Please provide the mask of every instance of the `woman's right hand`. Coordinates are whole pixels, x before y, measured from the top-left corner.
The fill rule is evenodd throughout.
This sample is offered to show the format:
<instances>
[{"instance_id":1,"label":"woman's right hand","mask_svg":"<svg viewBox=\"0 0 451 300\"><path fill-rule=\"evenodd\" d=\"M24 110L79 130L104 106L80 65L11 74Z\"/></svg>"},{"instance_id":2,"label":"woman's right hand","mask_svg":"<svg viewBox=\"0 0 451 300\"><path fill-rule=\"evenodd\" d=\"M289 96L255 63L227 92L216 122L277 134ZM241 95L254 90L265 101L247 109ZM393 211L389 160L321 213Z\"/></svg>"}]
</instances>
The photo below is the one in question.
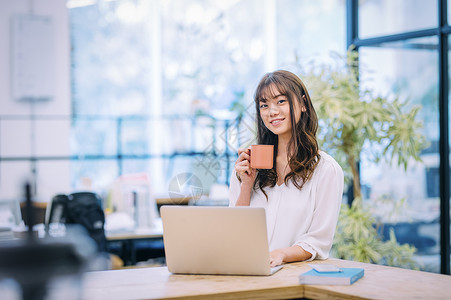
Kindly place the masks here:
<instances>
[{"instance_id":1,"label":"woman's right hand","mask_svg":"<svg viewBox=\"0 0 451 300\"><path fill-rule=\"evenodd\" d=\"M235 164L235 171L240 180L242 185L250 186L252 188L257 174L256 169L251 168L250 163L250 147L246 149L241 149L241 147L238 151L238 158Z\"/></svg>"}]
</instances>

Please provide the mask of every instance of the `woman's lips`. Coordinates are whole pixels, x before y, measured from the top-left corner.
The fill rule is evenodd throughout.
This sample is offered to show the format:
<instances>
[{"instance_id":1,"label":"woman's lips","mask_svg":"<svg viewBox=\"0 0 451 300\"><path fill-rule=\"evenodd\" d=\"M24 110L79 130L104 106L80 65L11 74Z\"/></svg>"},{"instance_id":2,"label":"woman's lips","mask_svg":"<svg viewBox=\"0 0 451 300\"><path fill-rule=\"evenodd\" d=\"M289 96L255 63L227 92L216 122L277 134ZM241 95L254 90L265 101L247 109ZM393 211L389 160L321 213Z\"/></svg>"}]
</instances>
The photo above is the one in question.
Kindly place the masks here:
<instances>
[{"instance_id":1,"label":"woman's lips","mask_svg":"<svg viewBox=\"0 0 451 300\"><path fill-rule=\"evenodd\" d=\"M278 118L280 119L275 119L269 122L274 126L277 126L278 125L285 119L281 118Z\"/></svg>"}]
</instances>

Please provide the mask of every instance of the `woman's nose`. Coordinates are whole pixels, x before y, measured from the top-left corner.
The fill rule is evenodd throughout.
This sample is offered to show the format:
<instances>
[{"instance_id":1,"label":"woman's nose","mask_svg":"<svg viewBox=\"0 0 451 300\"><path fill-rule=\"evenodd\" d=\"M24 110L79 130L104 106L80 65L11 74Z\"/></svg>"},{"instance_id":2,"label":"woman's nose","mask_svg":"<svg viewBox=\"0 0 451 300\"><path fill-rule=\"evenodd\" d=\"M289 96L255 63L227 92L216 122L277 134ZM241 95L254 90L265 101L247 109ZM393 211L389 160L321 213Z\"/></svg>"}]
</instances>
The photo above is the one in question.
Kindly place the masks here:
<instances>
[{"instance_id":1,"label":"woman's nose","mask_svg":"<svg viewBox=\"0 0 451 300\"><path fill-rule=\"evenodd\" d=\"M278 114L279 112L279 110L277 106L273 105L272 104L269 108L270 117L271 116L273 116Z\"/></svg>"}]
</instances>

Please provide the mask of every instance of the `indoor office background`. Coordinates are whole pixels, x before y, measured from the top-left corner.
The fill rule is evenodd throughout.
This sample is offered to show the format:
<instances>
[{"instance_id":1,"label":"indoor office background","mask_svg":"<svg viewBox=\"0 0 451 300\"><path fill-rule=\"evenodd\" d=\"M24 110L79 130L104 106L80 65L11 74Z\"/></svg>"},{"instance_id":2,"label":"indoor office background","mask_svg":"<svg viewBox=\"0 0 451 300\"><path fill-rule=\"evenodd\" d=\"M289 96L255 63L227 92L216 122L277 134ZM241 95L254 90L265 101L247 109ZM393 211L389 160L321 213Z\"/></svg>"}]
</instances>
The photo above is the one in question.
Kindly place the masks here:
<instances>
[{"instance_id":1,"label":"indoor office background","mask_svg":"<svg viewBox=\"0 0 451 300\"><path fill-rule=\"evenodd\" d=\"M299 65L310 62L331 63L331 52L345 54L349 45L356 44L362 69L362 82L382 95L399 94L403 99L422 106L419 114L429 145L421 154L422 163L410 162L407 171L390 165L370 163L365 150L359 164L365 203L379 203L383 198L406 201L401 210L391 215L383 204L375 206L374 213L380 221L396 229L398 241L418 247L417 257L426 271L449 273L450 266L449 219L449 182L448 35L451 31L447 1L413 0L320 0L238 0L230 1L170 0L20 0L14 1L0 0L0 65L4 66L0 71L0 200L21 199L23 181L30 178L35 184L37 201L48 202L54 195L90 188L106 198L114 181L122 174L145 173L149 175L154 196L163 197L185 192L172 184L194 174L200 199L208 198L212 186L226 186L235 161L237 147L252 143L254 131L252 98L257 82L265 72L280 68L299 70ZM51 50L54 65L42 65L43 73L51 75L52 98L20 101L14 97L12 68L13 58L12 19L17 13L48 16L52 25L54 46Z\"/></svg>"}]
</instances>

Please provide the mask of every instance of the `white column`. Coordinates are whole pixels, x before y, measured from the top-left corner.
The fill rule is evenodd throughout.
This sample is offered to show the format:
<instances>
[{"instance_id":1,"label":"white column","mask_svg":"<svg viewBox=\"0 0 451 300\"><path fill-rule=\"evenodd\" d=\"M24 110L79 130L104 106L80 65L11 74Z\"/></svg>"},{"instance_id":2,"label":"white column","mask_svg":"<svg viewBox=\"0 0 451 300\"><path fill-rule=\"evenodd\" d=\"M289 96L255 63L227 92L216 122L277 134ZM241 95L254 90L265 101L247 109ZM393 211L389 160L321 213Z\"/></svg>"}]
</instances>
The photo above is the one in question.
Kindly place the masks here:
<instances>
[{"instance_id":1,"label":"white column","mask_svg":"<svg viewBox=\"0 0 451 300\"><path fill-rule=\"evenodd\" d=\"M265 63L264 67L266 72L270 72L275 70L277 66L277 11L276 0L265 0L265 16L264 20L265 28L265 38L264 43L266 51L265 54Z\"/></svg>"},{"instance_id":2,"label":"white column","mask_svg":"<svg viewBox=\"0 0 451 300\"><path fill-rule=\"evenodd\" d=\"M166 130L160 121L158 121L163 112L162 107L162 103L163 99L162 94L162 47L161 8L160 0L152 0L149 5L150 13L150 32L151 36L150 40L151 44L151 82L149 86L151 87L150 95L150 110L149 114L154 121L149 122L149 131L151 135L149 138L149 149L151 149L151 153L162 153L161 143L157 142L162 140L162 138L168 138L163 136ZM152 189L155 193L156 187L160 187L165 186L164 177L165 173L163 169L163 163L160 161L153 161L150 165L151 171Z\"/></svg>"}]
</instances>

